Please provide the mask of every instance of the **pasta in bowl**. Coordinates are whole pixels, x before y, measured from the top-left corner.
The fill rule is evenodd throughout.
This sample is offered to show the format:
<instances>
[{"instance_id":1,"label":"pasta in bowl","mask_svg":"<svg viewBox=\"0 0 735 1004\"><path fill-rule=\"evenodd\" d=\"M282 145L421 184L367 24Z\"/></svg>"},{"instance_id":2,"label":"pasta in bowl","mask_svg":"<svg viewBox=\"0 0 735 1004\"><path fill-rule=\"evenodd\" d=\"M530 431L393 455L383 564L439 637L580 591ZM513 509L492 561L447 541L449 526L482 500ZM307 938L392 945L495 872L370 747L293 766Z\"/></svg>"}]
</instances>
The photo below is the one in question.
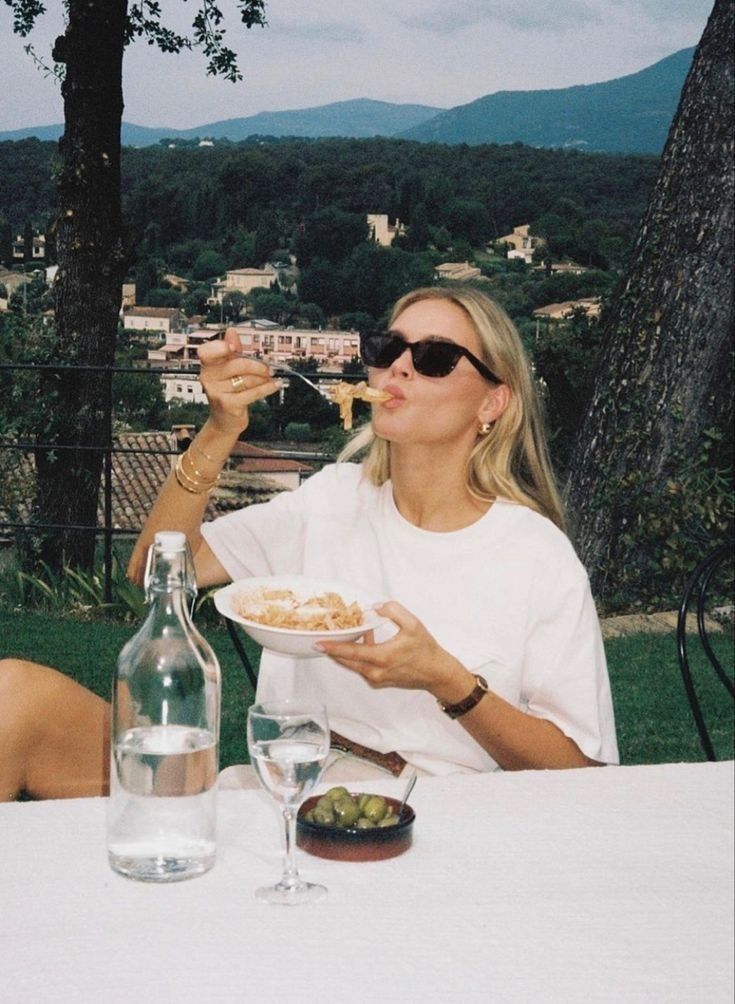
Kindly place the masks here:
<instances>
[{"instance_id":1,"label":"pasta in bowl","mask_svg":"<svg viewBox=\"0 0 735 1004\"><path fill-rule=\"evenodd\" d=\"M262 647L282 654L306 658L320 657L321 653L313 648L320 639L353 641L385 621L371 608L377 599L362 590L337 580L284 575L241 579L217 591L214 597L215 605L220 613L241 625L247 634Z\"/></svg>"}]
</instances>

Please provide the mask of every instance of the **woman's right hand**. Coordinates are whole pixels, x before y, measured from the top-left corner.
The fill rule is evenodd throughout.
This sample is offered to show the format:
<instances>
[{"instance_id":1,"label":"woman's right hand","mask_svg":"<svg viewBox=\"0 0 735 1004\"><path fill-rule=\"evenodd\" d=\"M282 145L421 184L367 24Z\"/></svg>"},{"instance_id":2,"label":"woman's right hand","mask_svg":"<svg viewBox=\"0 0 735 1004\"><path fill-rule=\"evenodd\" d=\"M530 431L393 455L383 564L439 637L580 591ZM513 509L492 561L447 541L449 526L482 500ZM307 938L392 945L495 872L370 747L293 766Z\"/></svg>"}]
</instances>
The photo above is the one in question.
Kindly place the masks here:
<instances>
[{"instance_id":1,"label":"woman's right hand","mask_svg":"<svg viewBox=\"0 0 735 1004\"><path fill-rule=\"evenodd\" d=\"M241 357L241 343L236 329L228 328L223 339L210 342L201 346L197 351L201 364L200 381L209 401L210 423L221 433L237 437L246 429L249 423L248 407L256 401L271 395L280 389L280 384L274 380L268 366L262 361Z\"/></svg>"}]
</instances>

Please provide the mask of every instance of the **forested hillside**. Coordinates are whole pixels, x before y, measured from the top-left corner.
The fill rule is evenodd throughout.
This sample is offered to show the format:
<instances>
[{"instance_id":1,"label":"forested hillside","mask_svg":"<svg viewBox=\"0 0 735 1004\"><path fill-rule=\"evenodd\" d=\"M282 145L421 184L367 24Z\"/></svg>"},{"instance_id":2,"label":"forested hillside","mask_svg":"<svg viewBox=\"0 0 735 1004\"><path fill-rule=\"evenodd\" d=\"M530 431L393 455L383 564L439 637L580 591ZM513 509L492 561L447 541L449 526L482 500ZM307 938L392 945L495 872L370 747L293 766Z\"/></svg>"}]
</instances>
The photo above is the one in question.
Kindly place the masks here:
<instances>
[{"instance_id":1,"label":"forested hillside","mask_svg":"<svg viewBox=\"0 0 735 1004\"><path fill-rule=\"evenodd\" d=\"M417 227L445 228L451 241L464 240L477 247L508 232L516 225L540 219L565 200L574 204L575 213L597 229L599 249L615 266L626 249L645 206L658 161L652 156L588 155L574 151L540 150L516 144L457 147L383 139L363 140L263 140L203 148L193 145L123 150L123 195L131 263L148 226L155 225L157 248L180 258L182 242L202 242L228 254L240 228L267 237L274 248L291 240L308 214L328 206L355 213L383 213ZM19 233L29 223L42 230L53 215L55 144L30 140L0 143L0 219Z\"/></svg>"}]
</instances>

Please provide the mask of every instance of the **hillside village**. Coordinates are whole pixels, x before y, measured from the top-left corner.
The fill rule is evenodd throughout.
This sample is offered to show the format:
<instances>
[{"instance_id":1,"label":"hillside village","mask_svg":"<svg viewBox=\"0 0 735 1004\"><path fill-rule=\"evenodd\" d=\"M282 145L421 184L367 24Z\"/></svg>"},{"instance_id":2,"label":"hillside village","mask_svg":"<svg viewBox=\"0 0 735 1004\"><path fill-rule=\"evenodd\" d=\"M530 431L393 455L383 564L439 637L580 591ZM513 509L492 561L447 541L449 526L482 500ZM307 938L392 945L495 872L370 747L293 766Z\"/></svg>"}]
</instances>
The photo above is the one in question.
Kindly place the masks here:
<instances>
[{"instance_id":1,"label":"hillside village","mask_svg":"<svg viewBox=\"0 0 735 1004\"><path fill-rule=\"evenodd\" d=\"M119 342L135 349L133 364L142 370L158 372L165 405L171 407L206 406L206 397L199 381L197 348L219 336L226 324L238 331L243 351L275 367L302 364L317 370L319 381L336 382L350 365L359 367L359 332L356 327L342 328L332 318L311 326L257 315L258 295L286 291L297 296L300 272L295 254L283 255L260 265L229 268L209 281L205 313L188 315L180 306L158 306L138 302L135 275L122 285ZM196 426L174 421L168 430L119 431L114 437L111 488L112 519L116 532L133 533L139 529L141 515L151 504L176 457L188 444ZM211 498L210 517L294 487L314 470L313 463L256 444L238 444ZM29 300L42 305L41 316L46 324L53 321L53 284L58 266L48 260L44 234L34 234L30 260L25 253L22 234L13 239L13 262L0 268L0 311L29 312ZM484 250L486 255L499 256L523 269L541 274L582 274L586 269L573 262L543 263L544 238L531 234L529 224L520 224ZM594 318L599 314L599 296L546 304L534 311L537 338L540 323L562 324L579 310ZM491 283L473 257L438 262L433 269L434 281ZM404 225L384 214L366 214L369 241L388 249L407 231ZM195 284L191 278L168 272L161 281L183 297ZM27 484L33 479L33 460L28 454L11 476ZM26 506L6 507L0 513L0 522L27 518ZM286 375L281 399L291 382ZM101 495L99 518L103 519L103 500Z\"/></svg>"}]
</instances>

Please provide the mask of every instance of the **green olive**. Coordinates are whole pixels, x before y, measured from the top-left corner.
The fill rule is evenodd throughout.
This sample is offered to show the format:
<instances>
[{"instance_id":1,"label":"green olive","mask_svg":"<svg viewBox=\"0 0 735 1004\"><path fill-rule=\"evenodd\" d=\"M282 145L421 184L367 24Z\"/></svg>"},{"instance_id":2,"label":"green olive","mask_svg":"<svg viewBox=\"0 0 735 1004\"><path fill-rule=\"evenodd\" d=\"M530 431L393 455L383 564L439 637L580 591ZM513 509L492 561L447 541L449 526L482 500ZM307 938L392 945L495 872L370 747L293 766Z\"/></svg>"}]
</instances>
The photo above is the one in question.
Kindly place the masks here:
<instances>
[{"instance_id":1,"label":"green olive","mask_svg":"<svg viewBox=\"0 0 735 1004\"><path fill-rule=\"evenodd\" d=\"M357 829L369 829L376 828L376 824L364 817L360 817L355 824Z\"/></svg>"},{"instance_id":2,"label":"green olive","mask_svg":"<svg viewBox=\"0 0 735 1004\"><path fill-rule=\"evenodd\" d=\"M372 796L370 793L361 793L356 796L358 800L358 804L361 812L364 811L365 806Z\"/></svg>"},{"instance_id":3,"label":"green olive","mask_svg":"<svg viewBox=\"0 0 735 1004\"><path fill-rule=\"evenodd\" d=\"M332 801L335 802L345 797L351 797L347 789L342 786L337 786L329 789L323 797Z\"/></svg>"},{"instance_id":4,"label":"green olive","mask_svg":"<svg viewBox=\"0 0 735 1004\"><path fill-rule=\"evenodd\" d=\"M334 802L334 810L335 820L338 826L342 828L354 826L360 816L360 810L358 805L350 796L340 799Z\"/></svg>"},{"instance_id":5,"label":"green olive","mask_svg":"<svg viewBox=\"0 0 735 1004\"><path fill-rule=\"evenodd\" d=\"M377 825L381 828L393 826L397 824L399 820L397 815L391 814L387 814Z\"/></svg>"},{"instance_id":6,"label":"green olive","mask_svg":"<svg viewBox=\"0 0 735 1004\"><path fill-rule=\"evenodd\" d=\"M317 803L313 810L313 821L318 824L330 826L335 824L335 815L333 807L331 803L324 805Z\"/></svg>"},{"instance_id":7,"label":"green olive","mask_svg":"<svg viewBox=\"0 0 735 1004\"><path fill-rule=\"evenodd\" d=\"M372 822L379 823L386 815L388 811L388 805L386 801L382 796L376 795L372 795L365 804L363 808L363 815Z\"/></svg>"}]
</instances>

